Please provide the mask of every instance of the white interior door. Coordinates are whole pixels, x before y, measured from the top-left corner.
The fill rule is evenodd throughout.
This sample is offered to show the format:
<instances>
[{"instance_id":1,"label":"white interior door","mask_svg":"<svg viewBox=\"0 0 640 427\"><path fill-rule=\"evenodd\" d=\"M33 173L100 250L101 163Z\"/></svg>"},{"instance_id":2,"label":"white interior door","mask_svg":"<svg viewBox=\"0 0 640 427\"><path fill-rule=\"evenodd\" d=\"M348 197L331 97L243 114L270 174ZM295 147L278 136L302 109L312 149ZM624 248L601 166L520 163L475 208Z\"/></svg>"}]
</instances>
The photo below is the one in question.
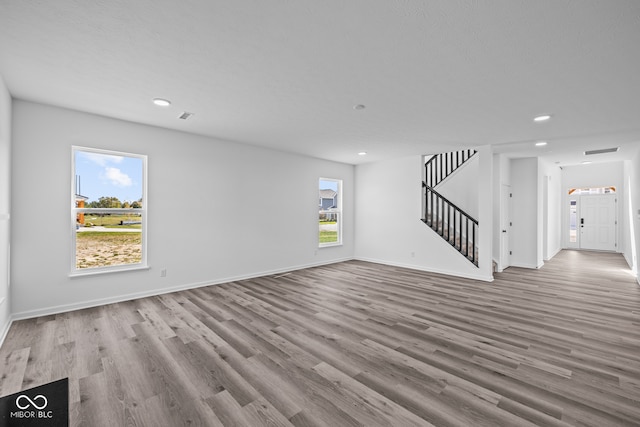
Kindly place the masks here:
<instances>
[{"instance_id":1,"label":"white interior door","mask_svg":"<svg viewBox=\"0 0 640 427\"><path fill-rule=\"evenodd\" d=\"M510 185L502 184L501 191L501 198L500 239L501 250L500 253L500 268L504 269L510 266L510 247L509 240L511 235L510 230L511 225L510 218L511 189Z\"/></svg>"},{"instance_id":2,"label":"white interior door","mask_svg":"<svg viewBox=\"0 0 640 427\"><path fill-rule=\"evenodd\" d=\"M617 214L616 205L617 199L615 194L609 195L584 195L580 196L580 223L578 224L580 236L579 240L581 249L612 251L616 251L617 247Z\"/></svg>"}]
</instances>

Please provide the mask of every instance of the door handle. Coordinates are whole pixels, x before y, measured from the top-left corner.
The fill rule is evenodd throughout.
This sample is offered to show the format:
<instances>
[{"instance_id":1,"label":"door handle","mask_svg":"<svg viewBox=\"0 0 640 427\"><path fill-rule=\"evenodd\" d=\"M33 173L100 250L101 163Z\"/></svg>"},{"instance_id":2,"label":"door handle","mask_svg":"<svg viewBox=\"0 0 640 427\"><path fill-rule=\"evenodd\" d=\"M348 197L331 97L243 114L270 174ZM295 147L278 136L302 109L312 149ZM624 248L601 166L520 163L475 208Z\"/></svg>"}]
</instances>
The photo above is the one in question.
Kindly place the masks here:
<instances>
[{"instance_id":1,"label":"door handle","mask_svg":"<svg viewBox=\"0 0 640 427\"><path fill-rule=\"evenodd\" d=\"M502 233L506 233L508 231L506 230L502 230Z\"/></svg>"}]
</instances>

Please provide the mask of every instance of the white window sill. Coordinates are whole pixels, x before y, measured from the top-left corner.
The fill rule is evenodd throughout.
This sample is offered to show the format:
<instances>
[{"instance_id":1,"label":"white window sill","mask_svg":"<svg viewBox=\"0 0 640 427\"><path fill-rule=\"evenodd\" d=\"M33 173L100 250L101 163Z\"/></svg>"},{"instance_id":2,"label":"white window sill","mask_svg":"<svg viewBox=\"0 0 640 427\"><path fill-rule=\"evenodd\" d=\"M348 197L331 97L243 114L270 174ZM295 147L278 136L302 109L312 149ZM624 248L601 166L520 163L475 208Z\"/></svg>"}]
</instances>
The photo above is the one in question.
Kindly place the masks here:
<instances>
[{"instance_id":1,"label":"white window sill","mask_svg":"<svg viewBox=\"0 0 640 427\"><path fill-rule=\"evenodd\" d=\"M330 243L322 244L317 247L321 248L334 247L338 246L342 246L343 245L340 241L339 243Z\"/></svg>"},{"instance_id":2,"label":"white window sill","mask_svg":"<svg viewBox=\"0 0 640 427\"><path fill-rule=\"evenodd\" d=\"M98 275L114 273L125 272L137 271L142 270L149 270L150 268L148 265L136 264L135 265L131 265L112 267L93 268L89 268L85 269L72 271L69 275L70 278Z\"/></svg>"}]
</instances>

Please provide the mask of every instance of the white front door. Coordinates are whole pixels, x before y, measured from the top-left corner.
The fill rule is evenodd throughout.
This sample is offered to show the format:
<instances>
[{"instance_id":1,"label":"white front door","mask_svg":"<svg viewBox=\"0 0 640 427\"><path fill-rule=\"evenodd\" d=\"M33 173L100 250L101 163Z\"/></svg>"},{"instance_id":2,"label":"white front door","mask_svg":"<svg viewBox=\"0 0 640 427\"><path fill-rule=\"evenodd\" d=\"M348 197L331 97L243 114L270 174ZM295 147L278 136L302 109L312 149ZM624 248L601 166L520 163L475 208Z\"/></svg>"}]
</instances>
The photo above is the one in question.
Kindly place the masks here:
<instances>
[{"instance_id":1,"label":"white front door","mask_svg":"<svg viewBox=\"0 0 640 427\"><path fill-rule=\"evenodd\" d=\"M617 223L616 219L617 215L616 207L617 199L615 194L606 194L602 195L581 195L579 206L580 211L578 228L580 236L579 241L581 249L599 250L608 251L616 251L617 247Z\"/></svg>"}]
</instances>

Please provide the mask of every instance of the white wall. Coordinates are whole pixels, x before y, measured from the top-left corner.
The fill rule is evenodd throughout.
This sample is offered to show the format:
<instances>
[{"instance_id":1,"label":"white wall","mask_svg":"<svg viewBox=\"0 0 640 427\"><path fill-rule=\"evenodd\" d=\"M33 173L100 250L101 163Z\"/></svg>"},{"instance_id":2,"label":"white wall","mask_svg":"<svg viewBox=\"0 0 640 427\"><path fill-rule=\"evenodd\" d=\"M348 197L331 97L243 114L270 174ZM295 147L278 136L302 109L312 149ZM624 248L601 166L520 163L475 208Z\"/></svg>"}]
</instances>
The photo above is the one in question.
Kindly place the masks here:
<instances>
[{"instance_id":1,"label":"white wall","mask_svg":"<svg viewBox=\"0 0 640 427\"><path fill-rule=\"evenodd\" d=\"M623 162L617 161L615 162L595 163L591 164L568 166L563 167L562 176L562 182L565 189L574 188L580 188L601 187L615 185L620 189L623 185Z\"/></svg>"},{"instance_id":2,"label":"white wall","mask_svg":"<svg viewBox=\"0 0 640 427\"><path fill-rule=\"evenodd\" d=\"M501 200L504 185L511 187L511 161L504 154L494 154L493 161L493 211L492 215L493 229L493 241L492 258L497 264L497 270L500 272L509 265L503 265L501 257L502 251L502 216L508 222L510 216L510 212L502 212Z\"/></svg>"},{"instance_id":3,"label":"white wall","mask_svg":"<svg viewBox=\"0 0 640 427\"><path fill-rule=\"evenodd\" d=\"M279 152L17 100L13 104L12 196L12 307L15 317L29 317L205 284L221 282L353 258L354 250L353 210L354 204L353 166ZM100 148L148 155L148 252L149 270L70 278L69 194L71 187L71 145ZM318 177L343 179L344 234L342 246L318 249L317 203ZM167 269L167 277L160 278L160 269Z\"/></svg>"},{"instance_id":4,"label":"white wall","mask_svg":"<svg viewBox=\"0 0 640 427\"><path fill-rule=\"evenodd\" d=\"M480 172L479 167L479 155L477 154L471 158L461 167L439 184L436 190L442 195L474 218L479 219L479 193L475 185L469 185L470 181L476 183Z\"/></svg>"},{"instance_id":5,"label":"white wall","mask_svg":"<svg viewBox=\"0 0 640 427\"><path fill-rule=\"evenodd\" d=\"M511 252L510 263L513 267L538 268L543 265L543 253L542 246L543 240L542 195L541 182L537 158L511 159L511 188L513 196L511 217L512 221L510 247Z\"/></svg>"},{"instance_id":6,"label":"white wall","mask_svg":"<svg viewBox=\"0 0 640 427\"><path fill-rule=\"evenodd\" d=\"M630 180L631 184L631 204L633 215L633 232L630 234L634 237L635 243L635 253L634 264L635 265L634 272L638 282L640 285L640 266L638 260L638 251L640 251L640 150L638 150L632 161L631 174Z\"/></svg>"},{"instance_id":7,"label":"white wall","mask_svg":"<svg viewBox=\"0 0 640 427\"><path fill-rule=\"evenodd\" d=\"M478 198L479 244L479 267L481 275L493 281L493 218L494 214L493 207L493 200L494 196L493 191L493 148L489 145L478 147L478 172L476 180Z\"/></svg>"},{"instance_id":8,"label":"white wall","mask_svg":"<svg viewBox=\"0 0 640 427\"><path fill-rule=\"evenodd\" d=\"M11 208L10 204L11 160L11 108L12 102L11 97L1 76L0 77L0 345L1 345L10 325L11 315L10 301L11 302L9 274L10 232L10 216Z\"/></svg>"},{"instance_id":9,"label":"white wall","mask_svg":"<svg viewBox=\"0 0 640 427\"><path fill-rule=\"evenodd\" d=\"M633 273L640 284L640 268L638 260L640 245L640 150L638 150L633 158L624 162L624 169L623 178L625 183L624 196L625 203L623 208L622 217L623 230L622 241L622 248L623 254Z\"/></svg>"},{"instance_id":10,"label":"white wall","mask_svg":"<svg viewBox=\"0 0 640 427\"><path fill-rule=\"evenodd\" d=\"M422 156L411 156L356 166L356 174L355 203L357 207L355 220L356 228L356 245L355 254L358 259L465 277L476 278L482 280L492 280L490 267L484 259L490 264L491 246L490 238L480 242L480 254L481 268L476 267L462 256L451 246L422 222L422 171L424 167ZM486 196L487 200L492 200L490 180L483 186L484 179L475 181L480 192L479 198ZM486 222L490 233L491 221L488 217Z\"/></svg>"},{"instance_id":11,"label":"white wall","mask_svg":"<svg viewBox=\"0 0 640 427\"><path fill-rule=\"evenodd\" d=\"M548 261L562 249L562 230L561 226L562 222L562 171L558 166L539 160L539 171L543 187L543 260Z\"/></svg>"}]
</instances>

